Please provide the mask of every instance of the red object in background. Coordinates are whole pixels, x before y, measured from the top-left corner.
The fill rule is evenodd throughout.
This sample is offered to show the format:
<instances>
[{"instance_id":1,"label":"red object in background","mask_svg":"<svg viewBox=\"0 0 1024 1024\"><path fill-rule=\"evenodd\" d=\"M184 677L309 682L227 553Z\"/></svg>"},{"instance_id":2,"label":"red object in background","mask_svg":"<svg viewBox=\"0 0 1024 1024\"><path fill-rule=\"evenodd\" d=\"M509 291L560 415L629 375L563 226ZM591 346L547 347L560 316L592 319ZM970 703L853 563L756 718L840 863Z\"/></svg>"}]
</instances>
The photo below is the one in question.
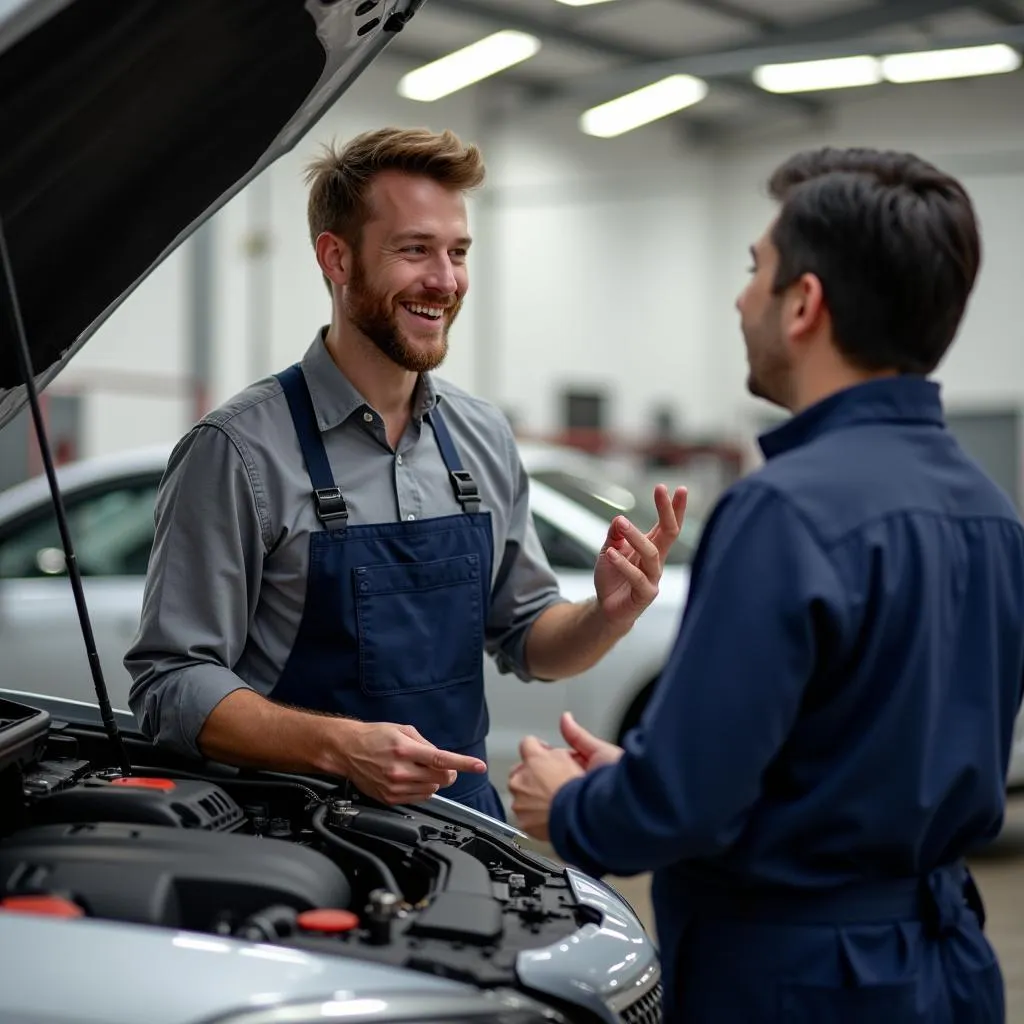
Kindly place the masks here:
<instances>
[{"instance_id":1,"label":"red object in background","mask_svg":"<svg viewBox=\"0 0 1024 1024\"><path fill-rule=\"evenodd\" d=\"M24 913L43 916L71 919L84 917L84 910L77 904L70 900L63 897L48 895L23 895L5 897L0 902L0 911Z\"/></svg>"}]
</instances>

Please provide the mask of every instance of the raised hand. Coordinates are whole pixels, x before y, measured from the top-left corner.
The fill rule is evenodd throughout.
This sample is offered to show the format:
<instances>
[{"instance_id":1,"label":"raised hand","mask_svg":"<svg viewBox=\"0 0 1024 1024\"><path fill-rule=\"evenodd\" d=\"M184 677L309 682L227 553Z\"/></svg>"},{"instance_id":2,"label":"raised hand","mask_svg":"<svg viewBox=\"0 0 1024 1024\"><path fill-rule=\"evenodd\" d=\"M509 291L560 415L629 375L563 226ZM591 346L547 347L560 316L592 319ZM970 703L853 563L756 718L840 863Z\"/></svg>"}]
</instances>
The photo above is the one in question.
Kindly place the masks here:
<instances>
[{"instance_id":1,"label":"raised hand","mask_svg":"<svg viewBox=\"0 0 1024 1024\"><path fill-rule=\"evenodd\" d=\"M657 596L666 556L679 535L685 515L687 490L679 486L670 500L666 485L659 484L653 493L659 516L658 522L645 534L624 516L617 516L611 524L595 568L595 590L601 610L609 623L629 627Z\"/></svg>"}]
</instances>

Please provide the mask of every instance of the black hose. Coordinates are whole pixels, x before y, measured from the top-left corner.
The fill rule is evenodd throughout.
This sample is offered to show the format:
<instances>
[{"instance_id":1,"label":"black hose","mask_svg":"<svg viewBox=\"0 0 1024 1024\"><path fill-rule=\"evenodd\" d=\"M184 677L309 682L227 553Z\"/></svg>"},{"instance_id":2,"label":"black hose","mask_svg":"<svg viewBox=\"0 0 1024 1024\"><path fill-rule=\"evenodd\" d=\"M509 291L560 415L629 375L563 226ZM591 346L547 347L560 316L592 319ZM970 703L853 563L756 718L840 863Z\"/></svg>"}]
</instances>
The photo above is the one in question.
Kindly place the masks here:
<instances>
[{"instance_id":1,"label":"black hose","mask_svg":"<svg viewBox=\"0 0 1024 1024\"><path fill-rule=\"evenodd\" d=\"M382 887L404 899L404 895L387 865L376 855L344 840L327 827L324 820L328 812L326 805L321 805L312 816L312 827L319 836L331 845L366 864L377 873Z\"/></svg>"}]
</instances>

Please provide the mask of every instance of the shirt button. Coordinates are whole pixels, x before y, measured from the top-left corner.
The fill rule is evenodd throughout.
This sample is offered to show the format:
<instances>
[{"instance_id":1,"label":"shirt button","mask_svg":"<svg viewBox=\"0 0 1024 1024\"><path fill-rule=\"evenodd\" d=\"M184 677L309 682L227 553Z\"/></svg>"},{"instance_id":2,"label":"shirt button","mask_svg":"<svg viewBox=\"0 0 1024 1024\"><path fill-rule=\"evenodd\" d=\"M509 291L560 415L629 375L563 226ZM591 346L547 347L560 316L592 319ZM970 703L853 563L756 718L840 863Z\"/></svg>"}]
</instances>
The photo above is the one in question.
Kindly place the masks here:
<instances>
[{"instance_id":1,"label":"shirt button","mask_svg":"<svg viewBox=\"0 0 1024 1024\"><path fill-rule=\"evenodd\" d=\"M408 521L412 521L416 519L414 514L408 514L406 518Z\"/></svg>"},{"instance_id":2,"label":"shirt button","mask_svg":"<svg viewBox=\"0 0 1024 1024\"><path fill-rule=\"evenodd\" d=\"M403 463L403 456L399 453L396 457L396 461L398 465L402 465Z\"/></svg>"},{"instance_id":3,"label":"shirt button","mask_svg":"<svg viewBox=\"0 0 1024 1024\"><path fill-rule=\"evenodd\" d=\"M364 421L368 423L372 423L374 419L373 414L367 411L363 415Z\"/></svg>"}]
</instances>

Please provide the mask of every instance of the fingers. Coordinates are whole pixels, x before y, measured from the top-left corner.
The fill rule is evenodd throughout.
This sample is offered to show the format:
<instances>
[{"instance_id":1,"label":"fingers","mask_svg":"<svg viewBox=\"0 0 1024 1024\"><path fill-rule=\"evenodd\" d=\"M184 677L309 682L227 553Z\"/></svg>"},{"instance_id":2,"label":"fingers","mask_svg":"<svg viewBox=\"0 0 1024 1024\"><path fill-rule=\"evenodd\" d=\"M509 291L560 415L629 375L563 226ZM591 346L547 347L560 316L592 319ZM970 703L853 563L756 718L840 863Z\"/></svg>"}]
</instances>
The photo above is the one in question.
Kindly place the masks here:
<instances>
[{"instance_id":1,"label":"fingers","mask_svg":"<svg viewBox=\"0 0 1024 1024\"><path fill-rule=\"evenodd\" d=\"M659 516L658 522L647 535L654 542L662 559L666 556L673 543L678 539L685 516L688 494L686 487L677 487L671 499L669 499L668 490L664 485L659 485L655 488L654 497Z\"/></svg>"},{"instance_id":2,"label":"fingers","mask_svg":"<svg viewBox=\"0 0 1024 1024\"><path fill-rule=\"evenodd\" d=\"M534 736L527 736L520 742L519 751L521 759L524 763L528 763L530 758L544 753L550 750L550 747Z\"/></svg>"},{"instance_id":3,"label":"fingers","mask_svg":"<svg viewBox=\"0 0 1024 1024\"><path fill-rule=\"evenodd\" d=\"M486 763L478 758L455 753L438 748L425 739L411 726L400 726L400 731L418 742L407 744L403 742L396 748L396 753L399 757L437 772L446 772L450 773L465 772L480 774L487 771ZM450 776L453 782L455 776Z\"/></svg>"},{"instance_id":4,"label":"fingers","mask_svg":"<svg viewBox=\"0 0 1024 1024\"><path fill-rule=\"evenodd\" d=\"M573 750L585 756L591 754L597 749L599 740L576 722L571 712L564 712L560 720L560 730L563 737Z\"/></svg>"},{"instance_id":5,"label":"fingers","mask_svg":"<svg viewBox=\"0 0 1024 1024\"><path fill-rule=\"evenodd\" d=\"M629 584L635 603L639 605L646 605L653 601L658 592L658 581L660 577L660 569L652 580L641 567L634 564L625 556L616 550L611 548L605 553L611 563L621 574Z\"/></svg>"},{"instance_id":6,"label":"fingers","mask_svg":"<svg viewBox=\"0 0 1024 1024\"><path fill-rule=\"evenodd\" d=\"M417 751L412 757L415 762L437 771L444 771L465 772L479 774L486 772L487 764L478 758L459 754L436 748L429 748L422 752Z\"/></svg>"},{"instance_id":7,"label":"fingers","mask_svg":"<svg viewBox=\"0 0 1024 1024\"><path fill-rule=\"evenodd\" d=\"M623 516L618 516L613 522L613 528L632 548L638 559L644 575L650 579L659 580L662 571L661 554L657 545L652 539ZM630 561L627 555L622 552L617 544L609 544L606 549L609 556L620 555L623 561Z\"/></svg>"},{"instance_id":8,"label":"fingers","mask_svg":"<svg viewBox=\"0 0 1024 1024\"><path fill-rule=\"evenodd\" d=\"M437 788L446 787L454 783L458 774L454 772L433 770L401 762L397 762L386 768L383 773L383 781L389 788L415 786L433 786Z\"/></svg>"}]
</instances>

